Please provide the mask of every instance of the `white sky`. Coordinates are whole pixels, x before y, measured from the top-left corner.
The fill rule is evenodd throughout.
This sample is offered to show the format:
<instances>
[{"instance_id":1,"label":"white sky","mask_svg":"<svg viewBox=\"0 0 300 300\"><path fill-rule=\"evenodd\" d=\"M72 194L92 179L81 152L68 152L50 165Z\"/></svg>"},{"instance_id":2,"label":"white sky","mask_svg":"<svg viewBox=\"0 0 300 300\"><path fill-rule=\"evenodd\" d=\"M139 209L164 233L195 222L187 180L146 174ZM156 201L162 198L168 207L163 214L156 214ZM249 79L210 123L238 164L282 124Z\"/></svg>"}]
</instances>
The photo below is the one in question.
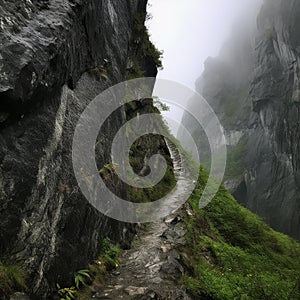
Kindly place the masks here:
<instances>
[{"instance_id":1,"label":"white sky","mask_svg":"<svg viewBox=\"0 0 300 300\"><path fill-rule=\"evenodd\" d=\"M203 70L203 64L209 56L213 57L217 56L223 44L230 36L234 23L241 19L251 16L257 16L258 12L263 0L155 0L149 0L148 11L153 17L147 24L151 37L151 39L158 49L164 51L163 60L164 69L158 73L157 77L172 80L186 85L194 89L196 79L200 76ZM181 122L182 111L171 105L170 111L162 114ZM176 128L171 128L174 134L176 135ZM256 17L253 17L253 22L255 22Z\"/></svg>"},{"instance_id":2,"label":"white sky","mask_svg":"<svg viewBox=\"0 0 300 300\"><path fill-rule=\"evenodd\" d=\"M217 56L220 49L224 42L229 36L234 22L239 18L243 18L243 15L249 15L252 10L258 11L258 9L261 4L262 0L155 0L149 0L148 12L153 16L152 20L148 21L148 26L152 40L157 48L164 51L164 55L163 60L164 70L159 72L158 77L177 81L185 84L193 88L195 80L201 75L203 68L203 64L207 57L212 56Z\"/></svg>"}]
</instances>

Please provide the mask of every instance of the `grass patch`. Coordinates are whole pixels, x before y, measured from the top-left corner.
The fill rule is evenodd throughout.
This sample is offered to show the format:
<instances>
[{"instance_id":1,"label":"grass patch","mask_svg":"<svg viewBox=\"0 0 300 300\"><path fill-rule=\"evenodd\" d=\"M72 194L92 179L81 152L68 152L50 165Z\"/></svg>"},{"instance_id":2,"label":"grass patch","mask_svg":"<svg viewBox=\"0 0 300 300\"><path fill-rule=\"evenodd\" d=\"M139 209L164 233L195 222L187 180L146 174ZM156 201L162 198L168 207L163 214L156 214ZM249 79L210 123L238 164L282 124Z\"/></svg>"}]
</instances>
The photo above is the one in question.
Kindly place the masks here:
<instances>
[{"instance_id":1,"label":"grass patch","mask_svg":"<svg viewBox=\"0 0 300 300\"><path fill-rule=\"evenodd\" d=\"M99 257L93 264L89 265L89 272L93 278L93 287L100 287L103 283L107 274L107 272L111 271L119 266L121 253L121 249L118 245L114 245L109 238L104 238L102 242L101 253ZM91 299L92 290L90 286L84 286L83 289L79 290L77 294L77 299L82 300L86 300Z\"/></svg>"},{"instance_id":2,"label":"grass patch","mask_svg":"<svg viewBox=\"0 0 300 300\"><path fill-rule=\"evenodd\" d=\"M19 266L15 265L5 265L0 262L0 295L8 295L16 291L22 291L26 289L26 285L25 282L26 278L26 274L24 270Z\"/></svg>"},{"instance_id":3,"label":"grass patch","mask_svg":"<svg viewBox=\"0 0 300 300\"><path fill-rule=\"evenodd\" d=\"M182 277L181 281L195 298L218 299L222 300L231 299L272 299L276 300L289 299L300 299L300 290L299 286L300 278L300 244L289 237L274 231L257 216L238 204L225 188L221 187L215 197L209 205L203 209L199 209L198 202L208 177L206 171L201 169L198 185L189 201L194 211L194 216L186 217L185 222L187 230L187 245L180 250L188 256L188 263L192 268L191 272Z\"/></svg>"},{"instance_id":4,"label":"grass patch","mask_svg":"<svg viewBox=\"0 0 300 300\"><path fill-rule=\"evenodd\" d=\"M109 238L105 238L102 243L102 248L101 253L102 253L98 261L99 263L99 260L103 266L104 264L105 270L105 271L114 269L114 268L118 267L120 260L119 262L120 253L121 255L121 250L119 246L115 245L112 244Z\"/></svg>"}]
</instances>

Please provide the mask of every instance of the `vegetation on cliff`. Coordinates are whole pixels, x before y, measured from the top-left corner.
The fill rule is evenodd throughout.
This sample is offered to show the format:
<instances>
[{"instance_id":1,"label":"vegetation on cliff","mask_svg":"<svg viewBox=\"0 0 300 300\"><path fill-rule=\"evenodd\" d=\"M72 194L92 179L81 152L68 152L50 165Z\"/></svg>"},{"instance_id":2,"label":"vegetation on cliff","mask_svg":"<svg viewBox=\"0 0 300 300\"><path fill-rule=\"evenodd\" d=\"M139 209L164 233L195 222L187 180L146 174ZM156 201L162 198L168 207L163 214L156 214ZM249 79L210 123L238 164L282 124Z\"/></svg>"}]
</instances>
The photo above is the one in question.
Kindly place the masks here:
<instances>
[{"instance_id":1,"label":"vegetation on cliff","mask_svg":"<svg viewBox=\"0 0 300 300\"><path fill-rule=\"evenodd\" d=\"M135 173L142 177L149 171L145 163L151 156L158 153L162 155L167 163L167 169L162 179L155 187L143 188L145 189L128 186L128 200L132 202L151 202L159 199L163 197L167 194L174 188L176 181L173 170L173 164L165 142L164 137L158 134L150 134L143 136L136 140L131 147L129 162ZM162 118L161 119L159 109L155 107L152 99L144 99L139 101L132 101L126 105L126 111L127 121L137 116L137 114L149 114L153 113L158 115L158 121L154 125L153 132L165 132L165 136L169 134ZM134 129L127 123L127 134L129 135L133 133Z\"/></svg>"},{"instance_id":2,"label":"vegetation on cliff","mask_svg":"<svg viewBox=\"0 0 300 300\"><path fill-rule=\"evenodd\" d=\"M287 236L274 231L257 216L238 204L225 188L221 187L215 197L209 205L203 209L199 209L198 202L208 177L206 171L201 168L198 184L189 202L193 210L193 215L185 217L185 222L187 230L187 244L181 249L187 265L191 266L190 272L182 277L181 282L185 284L191 294L197 298L226 300L237 299L300 299L300 260L300 244Z\"/></svg>"},{"instance_id":3,"label":"vegetation on cliff","mask_svg":"<svg viewBox=\"0 0 300 300\"><path fill-rule=\"evenodd\" d=\"M133 43L131 60L131 64L127 71L127 79L132 79L136 78L143 77L152 70L152 71L156 72L157 68L162 69L163 67L162 62L162 58L163 52L158 50L155 46L150 40L150 35L147 28L145 24L145 19L147 18L147 14L146 12L140 13L135 16L133 24Z\"/></svg>"}]
</instances>

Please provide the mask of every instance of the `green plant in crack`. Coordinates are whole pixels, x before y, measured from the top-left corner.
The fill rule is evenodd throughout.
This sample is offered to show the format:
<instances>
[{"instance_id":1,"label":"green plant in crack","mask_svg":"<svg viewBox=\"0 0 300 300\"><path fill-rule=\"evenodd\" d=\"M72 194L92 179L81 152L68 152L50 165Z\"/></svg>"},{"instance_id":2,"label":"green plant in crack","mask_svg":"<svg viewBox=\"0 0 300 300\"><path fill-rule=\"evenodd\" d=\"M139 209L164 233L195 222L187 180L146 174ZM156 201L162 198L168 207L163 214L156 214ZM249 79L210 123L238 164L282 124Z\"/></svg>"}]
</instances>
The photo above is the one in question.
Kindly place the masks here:
<instances>
[{"instance_id":1,"label":"green plant in crack","mask_svg":"<svg viewBox=\"0 0 300 300\"><path fill-rule=\"evenodd\" d=\"M80 289L81 286L85 286L87 281L91 281L92 279L90 275L90 271L85 269L84 270L80 270L76 273L74 277L75 285L77 289Z\"/></svg>"},{"instance_id":2,"label":"green plant in crack","mask_svg":"<svg viewBox=\"0 0 300 300\"><path fill-rule=\"evenodd\" d=\"M113 245L108 237L107 237L103 239L102 246L102 251L101 258L106 268L106 269L110 270L115 268L118 267L119 263L119 257L121 250L118 245Z\"/></svg>"},{"instance_id":3,"label":"green plant in crack","mask_svg":"<svg viewBox=\"0 0 300 300\"><path fill-rule=\"evenodd\" d=\"M160 112L165 111L170 111L170 107L166 104L161 101L158 97L153 97L153 102L154 106L158 108Z\"/></svg>"}]
</instances>

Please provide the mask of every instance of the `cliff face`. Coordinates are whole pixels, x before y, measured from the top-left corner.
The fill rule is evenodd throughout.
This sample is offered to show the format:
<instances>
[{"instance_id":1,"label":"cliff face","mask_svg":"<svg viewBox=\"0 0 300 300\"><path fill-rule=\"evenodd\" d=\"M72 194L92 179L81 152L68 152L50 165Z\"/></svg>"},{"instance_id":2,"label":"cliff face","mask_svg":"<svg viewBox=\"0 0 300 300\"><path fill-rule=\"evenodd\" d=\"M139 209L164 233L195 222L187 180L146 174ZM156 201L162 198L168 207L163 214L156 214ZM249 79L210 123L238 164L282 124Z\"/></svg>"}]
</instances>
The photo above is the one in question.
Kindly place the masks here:
<instances>
[{"instance_id":1,"label":"cliff face","mask_svg":"<svg viewBox=\"0 0 300 300\"><path fill-rule=\"evenodd\" d=\"M23 266L29 274L29 286L32 292L41 298L55 288L55 282L67 286L75 270L82 269L99 254L99 246L104 236L108 236L114 241L127 246L134 234L134 226L109 219L98 212L87 202L78 189L72 168L71 155L72 138L75 126L80 115L90 101L103 90L112 85L125 80L129 61L139 48L139 41L133 39L134 21L137 15L145 16L147 1L104 0L34 1L14 1L3 2L0 7L1 46L0 59L0 246L0 260L12 261ZM110 154L102 144L104 140L111 140L115 131L127 120L124 108L115 113L113 119L109 119L102 131L102 141L96 150L98 163L100 167L109 161ZM144 71L146 76L156 76L155 62L147 56L148 65L153 66ZM116 193L125 197L127 192L123 183L113 187Z\"/></svg>"},{"instance_id":2,"label":"cliff face","mask_svg":"<svg viewBox=\"0 0 300 300\"><path fill-rule=\"evenodd\" d=\"M250 116L251 108L251 101L249 96L251 72L254 61L253 48L253 29L248 25L238 24L237 28L233 29L231 37L222 48L218 57L214 58L210 57L206 60L204 65L205 69L201 76L196 80L196 89L209 103L218 117L225 131L228 156L225 177L225 184L231 191L235 191L243 179L243 164L244 149ZM210 165L210 146L207 138L204 132L195 119L186 113L183 118L183 123L187 128L191 128L194 139L200 151L200 158L203 165L209 169ZM200 110L202 109L196 101L191 99L189 103L189 111ZM179 133L181 139L185 139L183 135ZM217 140L215 145L211 146L217 146Z\"/></svg>"},{"instance_id":3,"label":"cliff face","mask_svg":"<svg viewBox=\"0 0 300 300\"><path fill-rule=\"evenodd\" d=\"M300 202L299 189L300 185L299 168L300 159L299 154L299 137L300 131L299 122L300 118L299 111L300 96L299 91L299 84L300 44L299 29L300 3L296 1L266 1L258 18L258 25L259 35L257 39L255 52L256 60L250 94L256 119L252 127L253 131L249 140L249 147L254 146L247 156L247 167L245 175L245 181L247 188L247 199L246 205L264 217L272 226L293 236L300 239Z\"/></svg>"},{"instance_id":4,"label":"cliff face","mask_svg":"<svg viewBox=\"0 0 300 300\"><path fill-rule=\"evenodd\" d=\"M275 1L265 1L257 20L257 31L248 38L237 41L235 35L229 42L232 46L225 56L224 52L217 58L208 60L203 74L197 83L197 89L205 97L215 110L225 130L228 147L228 163L225 179L225 183L231 190L240 202L259 215L274 228L299 239L300 235L299 162L299 136L300 132L299 123L299 103L300 99L299 88L300 39L299 32L300 2L291 0L285 1L277 0ZM188 124L191 120L187 116L182 120ZM194 124L196 137L198 130Z\"/></svg>"}]
</instances>

